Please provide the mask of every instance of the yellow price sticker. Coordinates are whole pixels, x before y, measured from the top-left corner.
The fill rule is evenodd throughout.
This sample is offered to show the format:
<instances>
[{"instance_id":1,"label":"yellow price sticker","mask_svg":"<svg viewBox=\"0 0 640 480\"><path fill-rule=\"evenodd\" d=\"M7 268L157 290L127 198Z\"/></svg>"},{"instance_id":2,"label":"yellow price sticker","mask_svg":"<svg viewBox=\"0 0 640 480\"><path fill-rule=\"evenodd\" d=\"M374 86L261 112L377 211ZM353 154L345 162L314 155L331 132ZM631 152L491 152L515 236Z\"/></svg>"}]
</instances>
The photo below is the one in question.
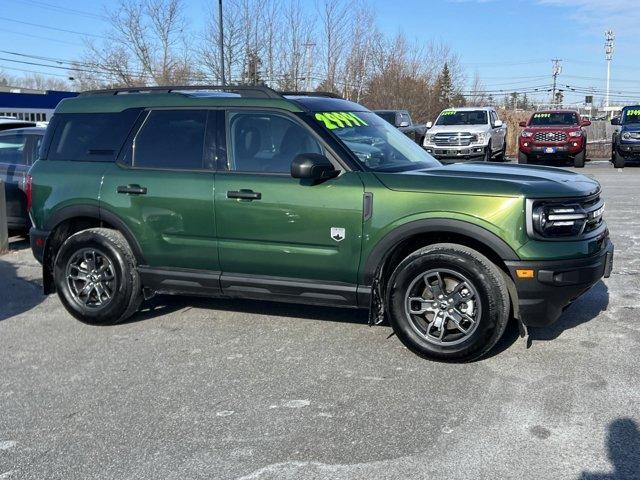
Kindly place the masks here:
<instances>
[{"instance_id":1,"label":"yellow price sticker","mask_svg":"<svg viewBox=\"0 0 640 480\"><path fill-rule=\"evenodd\" d=\"M338 128L368 126L367 123L354 113L350 112L324 112L315 114L315 119L324 124L327 129L332 130Z\"/></svg>"}]
</instances>

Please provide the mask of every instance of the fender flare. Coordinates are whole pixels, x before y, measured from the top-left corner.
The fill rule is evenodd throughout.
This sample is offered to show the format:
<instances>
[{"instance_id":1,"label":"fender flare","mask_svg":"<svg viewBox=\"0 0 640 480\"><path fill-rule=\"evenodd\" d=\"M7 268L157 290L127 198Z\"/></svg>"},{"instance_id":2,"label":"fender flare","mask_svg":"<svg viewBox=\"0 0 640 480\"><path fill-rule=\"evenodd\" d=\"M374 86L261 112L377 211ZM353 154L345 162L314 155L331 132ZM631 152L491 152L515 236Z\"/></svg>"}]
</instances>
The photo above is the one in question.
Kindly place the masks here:
<instances>
[{"instance_id":1,"label":"fender flare","mask_svg":"<svg viewBox=\"0 0 640 480\"><path fill-rule=\"evenodd\" d=\"M489 230L471 223L455 219L435 218L411 221L396 228L390 232L379 241L366 259L363 274L364 285L372 285L379 268L387 259L390 253L403 241L415 235L426 233L452 233L466 236L480 242L493 251L504 261L519 260L518 255L507 243Z\"/></svg>"},{"instance_id":2,"label":"fender flare","mask_svg":"<svg viewBox=\"0 0 640 480\"><path fill-rule=\"evenodd\" d=\"M139 265L144 265L145 262L141 247L129 228L121 219L114 214L101 208L96 205L72 205L57 210L48 220L45 225L45 230L51 232L63 222L75 218L81 217L90 218L107 223L122 233L132 250ZM47 239L47 245L45 245L45 253L47 250L49 239Z\"/></svg>"}]
</instances>

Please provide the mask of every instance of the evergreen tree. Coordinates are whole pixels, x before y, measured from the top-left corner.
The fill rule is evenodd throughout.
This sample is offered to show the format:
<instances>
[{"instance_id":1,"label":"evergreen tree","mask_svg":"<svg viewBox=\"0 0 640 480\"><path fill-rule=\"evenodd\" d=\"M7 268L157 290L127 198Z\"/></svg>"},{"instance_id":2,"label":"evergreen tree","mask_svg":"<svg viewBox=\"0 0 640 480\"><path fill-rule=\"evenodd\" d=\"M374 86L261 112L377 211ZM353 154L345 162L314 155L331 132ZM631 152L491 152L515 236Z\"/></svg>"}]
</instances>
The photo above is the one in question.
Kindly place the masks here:
<instances>
[{"instance_id":1,"label":"evergreen tree","mask_svg":"<svg viewBox=\"0 0 640 480\"><path fill-rule=\"evenodd\" d=\"M454 94L452 81L448 63L445 63L442 70L436 79L435 88L436 98L441 110L452 106Z\"/></svg>"}]
</instances>

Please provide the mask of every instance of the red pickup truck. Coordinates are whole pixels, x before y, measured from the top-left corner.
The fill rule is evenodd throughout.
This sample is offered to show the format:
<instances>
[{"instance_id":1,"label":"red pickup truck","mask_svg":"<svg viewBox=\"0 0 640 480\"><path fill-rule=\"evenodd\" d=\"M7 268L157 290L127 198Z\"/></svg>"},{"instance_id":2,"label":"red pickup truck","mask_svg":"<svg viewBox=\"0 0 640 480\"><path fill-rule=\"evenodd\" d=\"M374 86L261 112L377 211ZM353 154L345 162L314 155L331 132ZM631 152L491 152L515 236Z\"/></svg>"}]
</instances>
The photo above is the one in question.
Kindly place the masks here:
<instances>
[{"instance_id":1,"label":"red pickup truck","mask_svg":"<svg viewBox=\"0 0 640 480\"><path fill-rule=\"evenodd\" d=\"M519 124L523 129L519 137L519 144L518 163L526 164L535 159L563 160L572 159L575 167L584 167L586 153L587 137L584 128L592 123L588 120L582 120L578 112L570 110L549 110L535 112L530 118L528 122L523 122Z\"/></svg>"}]
</instances>

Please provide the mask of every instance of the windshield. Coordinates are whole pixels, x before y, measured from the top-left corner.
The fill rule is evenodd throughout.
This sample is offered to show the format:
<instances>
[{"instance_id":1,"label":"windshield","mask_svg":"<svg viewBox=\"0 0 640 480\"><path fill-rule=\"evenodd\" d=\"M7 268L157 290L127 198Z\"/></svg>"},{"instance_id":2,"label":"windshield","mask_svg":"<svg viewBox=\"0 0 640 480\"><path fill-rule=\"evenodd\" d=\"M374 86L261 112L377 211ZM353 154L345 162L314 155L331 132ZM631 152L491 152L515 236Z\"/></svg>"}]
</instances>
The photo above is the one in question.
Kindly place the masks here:
<instances>
[{"instance_id":1,"label":"windshield","mask_svg":"<svg viewBox=\"0 0 640 480\"><path fill-rule=\"evenodd\" d=\"M639 124L640 122L640 109L628 109L624 111L623 122L623 124Z\"/></svg>"},{"instance_id":2,"label":"windshield","mask_svg":"<svg viewBox=\"0 0 640 480\"><path fill-rule=\"evenodd\" d=\"M564 125L569 126L578 124L577 114L573 112L540 112L533 114L529 123L530 126L539 126Z\"/></svg>"},{"instance_id":3,"label":"windshield","mask_svg":"<svg viewBox=\"0 0 640 480\"><path fill-rule=\"evenodd\" d=\"M435 125L445 126L452 125L484 125L488 123L487 118L487 112L483 110L464 111L448 110L444 110L440 115L436 121Z\"/></svg>"},{"instance_id":4,"label":"windshield","mask_svg":"<svg viewBox=\"0 0 640 480\"><path fill-rule=\"evenodd\" d=\"M395 126L396 116L395 112L375 112L376 114L391 124Z\"/></svg>"},{"instance_id":5,"label":"windshield","mask_svg":"<svg viewBox=\"0 0 640 480\"><path fill-rule=\"evenodd\" d=\"M353 152L362 165L371 170L389 172L396 172L437 167L442 165L419 146L393 126L373 112L319 112L314 114L315 119L323 126L337 136L348 149Z\"/></svg>"}]
</instances>

